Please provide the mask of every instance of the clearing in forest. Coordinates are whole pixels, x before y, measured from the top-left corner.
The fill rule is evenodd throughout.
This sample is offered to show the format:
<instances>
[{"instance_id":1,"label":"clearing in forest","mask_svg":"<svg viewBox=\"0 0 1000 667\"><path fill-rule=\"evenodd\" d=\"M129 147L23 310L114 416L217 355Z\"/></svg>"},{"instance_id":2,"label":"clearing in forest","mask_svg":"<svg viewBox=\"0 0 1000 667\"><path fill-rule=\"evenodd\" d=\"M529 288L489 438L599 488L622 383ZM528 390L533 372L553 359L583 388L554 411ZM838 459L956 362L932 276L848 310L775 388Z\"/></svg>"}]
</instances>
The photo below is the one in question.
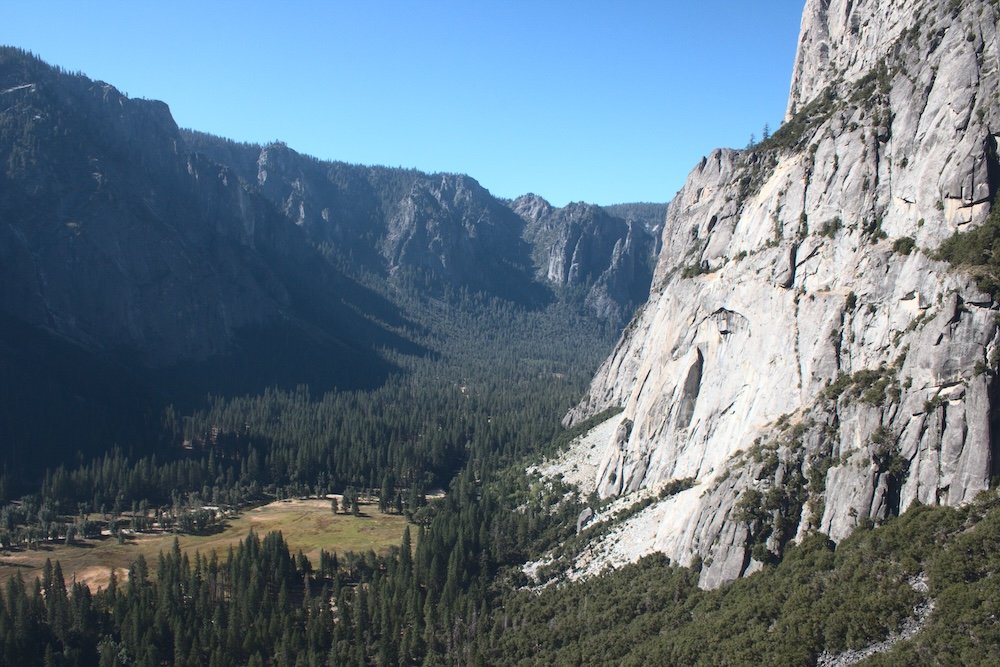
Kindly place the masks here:
<instances>
[{"instance_id":1,"label":"clearing in forest","mask_svg":"<svg viewBox=\"0 0 1000 667\"><path fill-rule=\"evenodd\" d=\"M0 555L0 584L19 571L28 582L40 575L46 559L60 562L67 585L76 580L85 583L94 591L107 585L113 567L120 582L126 579L129 565L141 552L147 560L151 573L155 573L159 552L171 550L174 537L178 539L181 549L192 557L197 550L206 555L215 550L224 562L229 546L244 540L251 529L262 537L272 531L281 531L293 554L300 549L316 567L321 549L342 554L349 551L364 552L370 549L381 552L400 544L406 520L403 516L382 514L377 511L377 505L360 503L361 515L333 514L328 499L295 499L277 501L245 511L235 518L227 519L222 530L206 535L159 533L129 535L124 545L108 535L98 539L77 540L73 545L45 543L37 550L21 550Z\"/></svg>"}]
</instances>

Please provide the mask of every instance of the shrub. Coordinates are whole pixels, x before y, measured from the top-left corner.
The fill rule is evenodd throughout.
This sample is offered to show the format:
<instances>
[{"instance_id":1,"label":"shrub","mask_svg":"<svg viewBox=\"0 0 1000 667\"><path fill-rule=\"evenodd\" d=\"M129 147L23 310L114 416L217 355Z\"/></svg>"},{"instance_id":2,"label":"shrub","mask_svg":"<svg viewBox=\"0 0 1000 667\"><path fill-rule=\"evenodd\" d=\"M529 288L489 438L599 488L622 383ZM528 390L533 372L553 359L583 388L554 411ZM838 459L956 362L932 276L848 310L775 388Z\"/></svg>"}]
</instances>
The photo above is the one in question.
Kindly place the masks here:
<instances>
[{"instance_id":1,"label":"shrub","mask_svg":"<svg viewBox=\"0 0 1000 667\"><path fill-rule=\"evenodd\" d=\"M974 277L980 289L990 294L995 301L1000 291L1000 211L995 200L990 214L986 221L977 228L964 232L956 232L941 244L935 254L935 258L968 270Z\"/></svg>"},{"instance_id":2,"label":"shrub","mask_svg":"<svg viewBox=\"0 0 1000 667\"><path fill-rule=\"evenodd\" d=\"M843 225L841 218L839 216L831 219L823 223L819 232L823 236L833 238Z\"/></svg>"},{"instance_id":3,"label":"shrub","mask_svg":"<svg viewBox=\"0 0 1000 667\"><path fill-rule=\"evenodd\" d=\"M915 246L915 241L912 237L907 236L896 239L893 243L893 250L898 253L904 255L909 255L913 250Z\"/></svg>"}]
</instances>

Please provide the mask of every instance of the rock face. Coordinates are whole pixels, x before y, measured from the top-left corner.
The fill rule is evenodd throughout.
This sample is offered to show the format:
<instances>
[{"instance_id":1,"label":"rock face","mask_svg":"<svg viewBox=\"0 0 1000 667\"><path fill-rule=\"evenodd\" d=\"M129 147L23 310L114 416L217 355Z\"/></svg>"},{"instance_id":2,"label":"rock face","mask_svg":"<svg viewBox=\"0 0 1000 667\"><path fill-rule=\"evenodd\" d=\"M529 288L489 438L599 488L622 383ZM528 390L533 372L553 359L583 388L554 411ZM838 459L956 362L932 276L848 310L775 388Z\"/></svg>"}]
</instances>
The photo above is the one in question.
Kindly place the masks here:
<instances>
[{"instance_id":1,"label":"rock face","mask_svg":"<svg viewBox=\"0 0 1000 667\"><path fill-rule=\"evenodd\" d=\"M369 296L319 255L301 230L291 225L269 201L243 183L232 170L190 150L163 102L129 99L109 85L62 72L19 50L0 49L0 313L78 346L85 352L108 357L138 370L194 372L193 365L224 356L241 365L278 338L289 349L309 350L345 368L368 363L373 377L384 374L387 367L372 348L374 340L392 347L394 337L355 312ZM274 348L258 360L287 368L291 359ZM223 363L214 375L234 377Z\"/></svg>"},{"instance_id":2,"label":"rock face","mask_svg":"<svg viewBox=\"0 0 1000 667\"><path fill-rule=\"evenodd\" d=\"M440 175L418 179L400 200L389 218L387 232L380 244L391 273L402 268L419 271L446 281L522 302L537 303L542 301L547 290L533 280L530 261L530 247L523 238L524 222L473 179L458 175Z\"/></svg>"},{"instance_id":3,"label":"rock face","mask_svg":"<svg viewBox=\"0 0 1000 667\"><path fill-rule=\"evenodd\" d=\"M193 149L235 170L306 234L312 243L339 257L343 264L388 278L407 274L429 288L464 287L519 301L542 301L546 295L543 284L533 284L529 249L522 237L524 222L471 177L454 174L427 175L416 171L324 162L300 154L279 143L263 146L241 145L190 131L185 135Z\"/></svg>"},{"instance_id":4,"label":"rock face","mask_svg":"<svg viewBox=\"0 0 1000 667\"><path fill-rule=\"evenodd\" d=\"M555 208L537 195L529 194L518 198L511 203L511 209L526 221L525 238L530 243L537 277L560 290L566 291L577 290L583 292L585 305L600 318L616 323L625 323L639 304L645 301L658 246L648 224L641 220L617 218L601 207L582 203L572 203L563 208Z\"/></svg>"},{"instance_id":5,"label":"rock face","mask_svg":"<svg viewBox=\"0 0 1000 667\"><path fill-rule=\"evenodd\" d=\"M44 65L14 52L4 53L0 75L3 132L0 136L0 153L6 158L0 186L4 224L0 230L0 277L4 285L0 307L69 338L96 346L137 348L151 365L169 363L179 358L207 356L222 349L235 328L256 323L288 302L288 293L269 275L253 281L233 266L251 257L259 235L267 232L256 225L264 212L212 166L183 156L178 131L163 103L127 99L109 85L57 74ZM217 252L206 251L210 236L220 240ZM190 298L198 292L213 294L211 301ZM188 333L195 320L202 332L194 338ZM169 311L156 306L166 300L178 307ZM195 196L202 189L209 189L213 198ZM210 208L223 214L217 217L204 215ZM231 215L233 210L246 213L242 220Z\"/></svg>"},{"instance_id":6,"label":"rock face","mask_svg":"<svg viewBox=\"0 0 1000 667\"><path fill-rule=\"evenodd\" d=\"M954 233L984 223L999 182L994 131L1000 124L997 7L991 2L934 0L807 0L786 122L771 139L747 151L717 150L700 162L670 206L650 296L596 376L584 401L566 417L569 424L611 406L624 406L623 427L608 441L594 484L603 497L654 489L672 479L695 477L700 484L643 511L592 548L587 572L658 550L683 563L702 562L701 585L714 586L753 571L806 531L819 529L839 541L862 522L883 520L916 502L958 504L986 488L998 470L998 399L994 350L998 349L997 307L967 274L933 258L933 250Z\"/></svg>"},{"instance_id":7,"label":"rock face","mask_svg":"<svg viewBox=\"0 0 1000 667\"><path fill-rule=\"evenodd\" d=\"M260 191L317 244L343 256L350 254L349 262L386 277L411 276L432 288L460 286L528 304L540 303L555 296L581 302L594 316L621 327L647 295L658 246L648 218L660 226L666 210L655 205L620 205L621 217L594 205L574 204L558 210L536 195L526 195L504 205L472 178L454 174L424 174L416 171L316 161L277 143L262 147L236 144L190 131L185 138L196 150L237 171L244 180L258 184Z\"/></svg>"}]
</instances>

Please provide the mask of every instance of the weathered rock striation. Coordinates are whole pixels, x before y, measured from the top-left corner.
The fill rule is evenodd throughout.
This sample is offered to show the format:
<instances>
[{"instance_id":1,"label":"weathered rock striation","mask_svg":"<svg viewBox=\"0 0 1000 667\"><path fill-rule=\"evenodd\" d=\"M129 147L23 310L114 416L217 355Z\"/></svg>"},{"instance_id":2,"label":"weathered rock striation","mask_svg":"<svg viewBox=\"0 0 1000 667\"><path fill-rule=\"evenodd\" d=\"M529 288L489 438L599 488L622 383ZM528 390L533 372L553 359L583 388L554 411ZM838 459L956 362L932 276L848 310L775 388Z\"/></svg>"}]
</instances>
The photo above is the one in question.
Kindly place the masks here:
<instances>
[{"instance_id":1,"label":"weathered rock striation","mask_svg":"<svg viewBox=\"0 0 1000 667\"><path fill-rule=\"evenodd\" d=\"M531 247L537 278L563 291L582 290L585 306L600 318L623 326L647 296L658 249L652 226L646 220L616 218L604 207L578 202L557 209L537 195L528 194L511 201L511 209L526 222L524 236ZM660 217L654 224L663 224Z\"/></svg>"},{"instance_id":2,"label":"weathered rock striation","mask_svg":"<svg viewBox=\"0 0 1000 667\"><path fill-rule=\"evenodd\" d=\"M526 195L508 203L496 198L473 178L459 174L426 174L419 171L321 161L295 152L280 142L262 146L240 144L189 130L183 136L191 148L230 168L276 206L318 246L341 258L341 263L388 279L405 276L433 288L465 288L528 304L541 303L555 296L581 302L593 315L615 326L622 326L647 296L658 247L648 221L652 216L658 226L664 221L662 204L619 204L620 216L594 205L578 204L556 209L536 195ZM546 270L546 258L566 255L573 260L572 272Z\"/></svg>"},{"instance_id":3,"label":"weathered rock striation","mask_svg":"<svg viewBox=\"0 0 1000 667\"><path fill-rule=\"evenodd\" d=\"M651 294L567 421L574 422L612 406L623 406L622 428L608 441L594 483L602 497L626 495L692 476L699 485L644 510L591 547L585 573L657 550L683 563L701 562L701 585L711 587L753 571L806 531L819 529L838 541L863 522L883 520L916 502L959 504L988 487L998 468L997 305L968 274L934 258L934 250L952 234L984 223L999 182L995 132L1000 125L998 41L1000 10L993 2L936 0L807 0L785 124L773 137L747 151L717 150L697 165L669 208Z\"/></svg>"}]
</instances>

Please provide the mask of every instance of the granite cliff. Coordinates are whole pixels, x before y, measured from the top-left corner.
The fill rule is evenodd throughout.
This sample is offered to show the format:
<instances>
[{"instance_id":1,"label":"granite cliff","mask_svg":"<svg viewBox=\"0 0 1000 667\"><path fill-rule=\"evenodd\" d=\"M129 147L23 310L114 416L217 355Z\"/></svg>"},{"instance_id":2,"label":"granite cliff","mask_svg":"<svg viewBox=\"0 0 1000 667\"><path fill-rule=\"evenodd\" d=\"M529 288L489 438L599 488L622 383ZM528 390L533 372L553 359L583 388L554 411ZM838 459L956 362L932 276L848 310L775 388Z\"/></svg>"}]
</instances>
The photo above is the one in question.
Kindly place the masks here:
<instances>
[{"instance_id":1,"label":"granite cliff","mask_svg":"<svg viewBox=\"0 0 1000 667\"><path fill-rule=\"evenodd\" d=\"M537 195L528 194L511 201L511 209L526 222L524 237L530 243L537 278L564 292L581 291L586 308L602 319L624 325L638 306L646 299L658 248L655 236L665 216L665 207L652 206L652 217L630 216L623 210L623 217L618 217L604 207L578 202L558 209Z\"/></svg>"},{"instance_id":2,"label":"granite cliff","mask_svg":"<svg viewBox=\"0 0 1000 667\"><path fill-rule=\"evenodd\" d=\"M191 149L233 169L240 179L272 203L316 245L350 271L360 270L388 279L408 275L430 290L463 287L518 301L536 303L548 298L544 286L532 281L528 247L521 237L524 223L473 178L458 174L426 174L419 171L321 161L301 154L278 142L262 146L235 143L191 131L184 134Z\"/></svg>"},{"instance_id":3,"label":"granite cliff","mask_svg":"<svg viewBox=\"0 0 1000 667\"><path fill-rule=\"evenodd\" d=\"M536 195L526 195L509 202L495 198L472 177L458 174L426 174L418 171L320 161L300 154L282 144L259 146L234 143L189 130L184 137L193 149L234 170L246 182L251 183L319 246L341 257L342 262L388 280L409 276L432 290L445 286L466 288L533 305L556 297L580 302L589 313L614 326L623 326L647 294L658 247L651 228L661 224L665 211L661 205L622 205L616 208L577 203L558 209Z\"/></svg>"},{"instance_id":4,"label":"granite cliff","mask_svg":"<svg viewBox=\"0 0 1000 667\"><path fill-rule=\"evenodd\" d=\"M58 70L19 50L7 48L0 51L0 270L0 313L78 347L80 351L140 369L193 378L198 365L212 360L204 375L232 379L250 362L292 371L288 349L308 350L331 360L313 375L314 359L300 365L302 383L339 369L340 379L365 367L373 378L388 369L372 344L396 347L403 342L356 311L378 300L321 257L298 228L291 226L267 199L243 184L230 169L190 150L164 103L127 97L109 85ZM224 389L224 383L210 382L197 388Z\"/></svg>"},{"instance_id":5,"label":"granite cliff","mask_svg":"<svg viewBox=\"0 0 1000 667\"><path fill-rule=\"evenodd\" d=\"M787 543L815 529L839 541L864 522L878 522L916 503L961 504L989 486L998 469L997 303L968 270L938 259L937 249L953 235L987 224L1000 176L995 146L1000 117L997 26L1000 12L994 2L934 0L807 0L785 123L772 137L746 151L716 150L698 164L670 205L650 295L566 422L573 423L611 407L623 407L594 459L596 473L585 487L621 505L653 495L672 481L694 478L694 487L656 502L604 534L577 560L576 575L659 551L685 564L701 564L701 585L711 587L751 572L780 555Z\"/></svg>"}]
</instances>

